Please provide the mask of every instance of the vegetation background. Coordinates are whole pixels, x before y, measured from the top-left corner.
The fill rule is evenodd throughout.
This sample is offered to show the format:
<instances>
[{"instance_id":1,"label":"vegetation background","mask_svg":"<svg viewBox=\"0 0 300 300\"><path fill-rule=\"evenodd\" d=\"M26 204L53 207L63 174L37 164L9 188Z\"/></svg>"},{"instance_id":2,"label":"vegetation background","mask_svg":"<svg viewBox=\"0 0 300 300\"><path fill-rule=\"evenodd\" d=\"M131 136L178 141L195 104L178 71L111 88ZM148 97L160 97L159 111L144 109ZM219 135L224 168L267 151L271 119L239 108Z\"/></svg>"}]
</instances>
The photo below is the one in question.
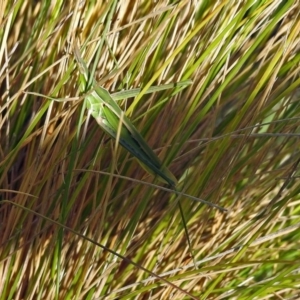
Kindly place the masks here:
<instances>
[{"instance_id":1,"label":"vegetation background","mask_svg":"<svg viewBox=\"0 0 300 300\"><path fill-rule=\"evenodd\" d=\"M157 1L47 1L1 1L0 88L1 92L0 121L0 198L0 299L299 299L300 271L299 150L300 104L299 100L300 40L299 1L294 0ZM179 180L178 189L189 195L217 204L227 209L226 213L184 196L179 196L147 174L131 156L106 135L84 109L73 52L74 44L79 44L82 57L94 69L97 82L112 93L141 87L139 95L118 102L152 148ZM150 86L158 86L192 79L193 84L145 95ZM184 209L184 223L178 209L178 200Z\"/></svg>"}]
</instances>

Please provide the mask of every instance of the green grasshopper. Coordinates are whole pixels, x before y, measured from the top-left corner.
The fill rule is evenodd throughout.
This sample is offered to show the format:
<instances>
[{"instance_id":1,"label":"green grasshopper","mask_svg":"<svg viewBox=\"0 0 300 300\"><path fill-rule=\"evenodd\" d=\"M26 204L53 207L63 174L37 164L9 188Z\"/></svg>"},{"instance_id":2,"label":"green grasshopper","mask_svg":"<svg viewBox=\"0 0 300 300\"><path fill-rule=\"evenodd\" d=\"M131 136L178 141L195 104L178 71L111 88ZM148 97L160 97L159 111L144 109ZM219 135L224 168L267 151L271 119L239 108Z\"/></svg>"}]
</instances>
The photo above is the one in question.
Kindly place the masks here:
<instances>
[{"instance_id":1,"label":"green grasshopper","mask_svg":"<svg viewBox=\"0 0 300 300\"><path fill-rule=\"evenodd\" d=\"M154 174L159 179L169 184L178 195L187 195L176 191L177 180L173 174L162 163L135 127L130 121L121 109L107 90L97 84L94 78L90 78L89 70L80 55L78 47L75 46L74 53L80 72L81 91L85 94L86 106L92 115L103 130L119 143L128 151L137 158L138 162L150 173ZM178 204L189 246L191 253L193 252L182 207L178 200ZM196 200L205 203L223 210L222 208L202 200Z\"/></svg>"},{"instance_id":2,"label":"green grasshopper","mask_svg":"<svg viewBox=\"0 0 300 300\"><path fill-rule=\"evenodd\" d=\"M116 140L128 151L139 160L138 161L148 172L153 174L163 181L167 183L172 187L175 188L177 180L173 174L162 163L138 131L118 105L107 90L97 84L96 79L89 79L90 73L85 63L81 57L77 46L74 50L74 54L79 68L80 73L81 91L85 93L85 97L87 108L100 126L106 133ZM92 83L88 87L88 82Z\"/></svg>"}]
</instances>

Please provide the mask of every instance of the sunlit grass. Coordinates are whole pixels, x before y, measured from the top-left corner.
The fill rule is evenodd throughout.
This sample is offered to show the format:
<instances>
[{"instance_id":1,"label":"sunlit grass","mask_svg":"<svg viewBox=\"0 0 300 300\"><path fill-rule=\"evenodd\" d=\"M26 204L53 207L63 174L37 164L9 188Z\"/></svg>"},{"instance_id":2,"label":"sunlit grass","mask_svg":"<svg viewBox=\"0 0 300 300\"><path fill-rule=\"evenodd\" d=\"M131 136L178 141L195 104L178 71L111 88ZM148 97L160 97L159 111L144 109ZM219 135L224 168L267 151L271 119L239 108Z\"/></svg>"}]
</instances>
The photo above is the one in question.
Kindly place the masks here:
<instances>
[{"instance_id":1,"label":"sunlit grass","mask_svg":"<svg viewBox=\"0 0 300 300\"><path fill-rule=\"evenodd\" d=\"M151 1L65 2L30 1L8 2L1 10L0 80L1 84L0 144L0 180L1 202L0 299L193 299L275 299L297 297L299 286L299 189L298 181L299 157L299 43L300 24L298 2L294 1L206 1L201 4L196 1ZM178 190L228 209L226 213L174 193L143 170L132 156L108 137L86 111L79 85L79 75L73 55L74 44L79 44L84 59L100 85L114 95L123 90L140 89L136 96L117 102L151 147L179 181ZM179 82L191 80L192 84L184 87L178 86L148 94L150 87ZM191 244L190 249L177 203L182 205Z\"/></svg>"}]
</instances>

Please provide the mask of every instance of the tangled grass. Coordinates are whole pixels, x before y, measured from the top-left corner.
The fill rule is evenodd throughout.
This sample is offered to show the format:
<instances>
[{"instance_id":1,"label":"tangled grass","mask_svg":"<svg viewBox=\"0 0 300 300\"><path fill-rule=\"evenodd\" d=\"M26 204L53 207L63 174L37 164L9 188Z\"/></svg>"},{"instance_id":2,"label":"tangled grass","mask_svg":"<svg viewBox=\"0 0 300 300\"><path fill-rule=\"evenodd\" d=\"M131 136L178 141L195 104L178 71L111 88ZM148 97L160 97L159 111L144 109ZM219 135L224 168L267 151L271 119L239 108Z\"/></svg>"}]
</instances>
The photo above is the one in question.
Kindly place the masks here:
<instances>
[{"instance_id":1,"label":"tangled grass","mask_svg":"<svg viewBox=\"0 0 300 300\"><path fill-rule=\"evenodd\" d=\"M18 1L3 2L1 9L0 85L1 89L0 124L0 199L0 299L279 299L297 299L299 295L299 188L299 121L300 22L298 1L186 1ZM106 135L88 115L83 104L73 52L74 44L79 44L84 58L94 72L99 84L113 93L136 88L142 89L137 96L119 101L120 105L150 145L179 180L178 188L187 194L227 208L225 213L167 189L146 173L128 153ZM185 88L177 87L145 95L150 86L192 80L193 84ZM183 208L185 225L176 206L179 200ZM184 226L188 230L189 246Z\"/></svg>"}]
</instances>

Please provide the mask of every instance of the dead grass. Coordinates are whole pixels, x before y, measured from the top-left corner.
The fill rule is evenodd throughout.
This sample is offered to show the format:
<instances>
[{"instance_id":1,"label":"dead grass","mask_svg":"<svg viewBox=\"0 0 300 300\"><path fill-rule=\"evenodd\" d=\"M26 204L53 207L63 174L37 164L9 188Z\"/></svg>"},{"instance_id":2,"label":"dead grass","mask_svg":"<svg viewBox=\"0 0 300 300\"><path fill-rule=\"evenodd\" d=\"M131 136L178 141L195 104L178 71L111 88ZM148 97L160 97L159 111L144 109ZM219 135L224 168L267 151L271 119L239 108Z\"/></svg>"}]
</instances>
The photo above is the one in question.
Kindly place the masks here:
<instances>
[{"instance_id":1,"label":"dead grass","mask_svg":"<svg viewBox=\"0 0 300 300\"><path fill-rule=\"evenodd\" d=\"M1 97L0 116L0 177L1 197L0 299L184 299L296 299L299 295L299 186L298 182L299 156L298 143L299 111L299 1L225 1L200 4L196 1L165 1L75 2L71 5L66 2L22 1L2 3L1 13L0 84ZM80 44L83 57L91 69L96 66L95 75L99 83L113 93L122 89L143 88L137 97L118 102L151 146L180 181L178 188L186 193L225 207L230 212L224 213L150 184L153 180L124 149L118 148L87 114L79 90L78 73L72 53L75 42ZM150 86L180 81L192 78L193 84L185 89L176 88L149 95L143 95ZM193 253L189 249L180 215L176 203L179 198L183 207ZM100 46L101 54L98 60L96 53ZM46 97L60 98L60 103Z\"/></svg>"}]
</instances>

